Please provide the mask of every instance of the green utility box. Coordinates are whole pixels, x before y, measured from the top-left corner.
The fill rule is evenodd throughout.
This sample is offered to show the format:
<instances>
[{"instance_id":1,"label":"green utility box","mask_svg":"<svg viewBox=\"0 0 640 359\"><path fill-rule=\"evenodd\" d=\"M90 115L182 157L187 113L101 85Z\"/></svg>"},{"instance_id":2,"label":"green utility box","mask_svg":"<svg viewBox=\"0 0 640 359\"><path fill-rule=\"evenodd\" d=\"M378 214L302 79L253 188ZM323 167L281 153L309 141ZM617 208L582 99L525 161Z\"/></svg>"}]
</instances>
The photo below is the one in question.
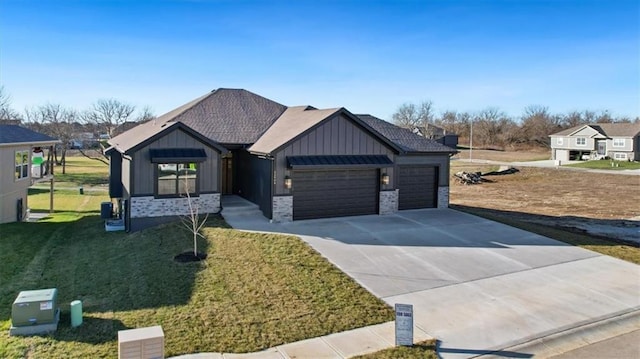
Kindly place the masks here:
<instances>
[{"instance_id":1,"label":"green utility box","mask_svg":"<svg viewBox=\"0 0 640 359\"><path fill-rule=\"evenodd\" d=\"M11 318L13 327L29 326L43 324L56 323L56 316L58 308L57 298L58 296L58 290L55 288L48 289L25 291L20 292L13 304L12 309L12 314Z\"/></svg>"}]
</instances>

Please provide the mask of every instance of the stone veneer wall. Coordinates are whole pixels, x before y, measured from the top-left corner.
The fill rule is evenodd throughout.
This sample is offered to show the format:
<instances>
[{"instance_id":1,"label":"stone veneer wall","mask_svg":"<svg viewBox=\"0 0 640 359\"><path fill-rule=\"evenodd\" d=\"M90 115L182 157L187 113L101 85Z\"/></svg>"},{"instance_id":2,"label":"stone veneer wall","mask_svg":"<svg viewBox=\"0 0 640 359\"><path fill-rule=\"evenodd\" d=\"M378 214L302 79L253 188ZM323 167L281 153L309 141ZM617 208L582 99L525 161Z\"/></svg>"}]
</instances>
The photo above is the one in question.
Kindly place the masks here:
<instances>
[{"instance_id":1,"label":"stone veneer wall","mask_svg":"<svg viewBox=\"0 0 640 359\"><path fill-rule=\"evenodd\" d=\"M159 198L157 199L152 196L147 196L143 197L132 197L130 200L130 218L158 217L165 216L184 215L189 214L189 210L188 199L184 197L172 198ZM220 201L221 196L218 192L213 194L202 194L197 197L190 197L193 204L199 206L198 212L202 214L207 213L215 213L220 211L221 205Z\"/></svg>"},{"instance_id":2,"label":"stone veneer wall","mask_svg":"<svg viewBox=\"0 0 640 359\"><path fill-rule=\"evenodd\" d=\"M437 208L448 208L449 206L449 188L448 186L444 186L438 188Z\"/></svg>"},{"instance_id":3,"label":"stone veneer wall","mask_svg":"<svg viewBox=\"0 0 640 359\"><path fill-rule=\"evenodd\" d=\"M289 222L293 221L293 196L273 196L272 219L273 222Z\"/></svg>"},{"instance_id":4,"label":"stone veneer wall","mask_svg":"<svg viewBox=\"0 0 640 359\"><path fill-rule=\"evenodd\" d=\"M379 214L382 215L396 213L398 210L398 205L399 191L397 188L396 190L380 191L379 196Z\"/></svg>"}]
</instances>

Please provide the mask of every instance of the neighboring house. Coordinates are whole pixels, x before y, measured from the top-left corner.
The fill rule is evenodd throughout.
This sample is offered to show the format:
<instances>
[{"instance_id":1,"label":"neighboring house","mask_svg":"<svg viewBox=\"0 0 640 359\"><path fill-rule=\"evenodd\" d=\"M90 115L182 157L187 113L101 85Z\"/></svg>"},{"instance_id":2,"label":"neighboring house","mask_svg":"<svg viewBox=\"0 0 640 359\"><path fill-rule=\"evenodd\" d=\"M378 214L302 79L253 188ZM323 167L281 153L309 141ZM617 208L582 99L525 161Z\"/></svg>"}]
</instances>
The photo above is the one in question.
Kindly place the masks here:
<instances>
[{"instance_id":1,"label":"neighboring house","mask_svg":"<svg viewBox=\"0 0 640 359\"><path fill-rule=\"evenodd\" d=\"M28 188L36 182L48 180L53 182L53 164L50 158L54 145L60 141L46 135L15 125L0 125L0 165L5 166L0 172L0 223L5 223L25 220L27 216L28 200Z\"/></svg>"},{"instance_id":2,"label":"neighboring house","mask_svg":"<svg viewBox=\"0 0 640 359\"><path fill-rule=\"evenodd\" d=\"M389 214L403 209L447 207L449 190L449 159L455 150L369 115L355 115L343 108L319 109L309 106L287 107L245 90L233 89L218 89L153 120L135 127L108 141L111 146L106 152L110 159L110 196L118 202L117 211L125 220L126 230L133 231L166 221L166 217L188 213L184 184L187 183L191 199L199 205L201 213L221 210L221 195L232 194L239 195L258 205L265 217L278 222L303 219L370 214Z\"/></svg>"},{"instance_id":3,"label":"neighboring house","mask_svg":"<svg viewBox=\"0 0 640 359\"><path fill-rule=\"evenodd\" d=\"M574 160L581 160L611 158L616 160L635 161L640 161L640 123L599 123L595 124L579 125L550 135L551 141L552 159L561 161Z\"/></svg>"},{"instance_id":4,"label":"neighboring house","mask_svg":"<svg viewBox=\"0 0 640 359\"><path fill-rule=\"evenodd\" d=\"M449 133L444 129L431 123L427 123L425 128L414 127L412 132L419 135L435 141L451 148L456 149L458 144L458 134Z\"/></svg>"}]
</instances>

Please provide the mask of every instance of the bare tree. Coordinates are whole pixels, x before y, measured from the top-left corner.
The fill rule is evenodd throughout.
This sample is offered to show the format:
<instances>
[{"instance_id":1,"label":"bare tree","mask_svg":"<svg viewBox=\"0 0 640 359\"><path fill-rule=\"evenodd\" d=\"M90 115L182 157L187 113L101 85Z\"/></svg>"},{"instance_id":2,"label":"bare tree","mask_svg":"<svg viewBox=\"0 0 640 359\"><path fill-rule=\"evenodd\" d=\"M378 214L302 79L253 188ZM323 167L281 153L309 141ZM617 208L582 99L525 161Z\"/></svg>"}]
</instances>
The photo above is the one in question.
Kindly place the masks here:
<instances>
[{"instance_id":1,"label":"bare tree","mask_svg":"<svg viewBox=\"0 0 640 359\"><path fill-rule=\"evenodd\" d=\"M458 112L449 110L442 113L440 117L433 122L437 125L444 129L447 133L456 134L461 138L468 138L470 134L470 123L471 115L467 112Z\"/></svg>"},{"instance_id":2,"label":"bare tree","mask_svg":"<svg viewBox=\"0 0 640 359\"><path fill-rule=\"evenodd\" d=\"M135 110L136 106L121 102L112 98L110 99L100 99L93 104L89 110L85 111L82 115L85 122L96 126L100 132L108 135L112 137L116 128L127 121L130 120Z\"/></svg>"},{"instance_id":3,"label":"bare tree","mask_svg":"<svg viewBox=\"0 0 640 359\"><path fill-rule=\"evenodd\" d=\"M548 107L536 105L532 105L524 108L524 113L521 119L520 135L519 138L520 142L536 146L541 146L550 147L550 140L549 135L559 131L561 128L561 117L550 114Z\"/></svg>"},{"instance_id":4,"label":"bare tree","mask_svg":"<svg viewBox=\"0 0 640 359\"><path fill-rule=\"evenodd\" d=\"M21 118L20 114L12 108L12 104L11 97L5 90L3 85L0 85L0 121L11 122L20 122Z\"/></svg>"},{"instance_id":5,"label":"bare tree","mask_svg":"<svg viewBox=\"0 0 640 359\"><path fill-rule=\"evenodd\" d=\"M181 182L188 205L188 214L180 216L181 224L192 234L193 244L193 252L194 258L199 258L198 251L198 245L197 241L198 237L207 238L200 232L205 225L209 214L205 213L203 216L200 212L200 207L198 203L195 203L190 194L190 187L188 177L185 176ZM181 170L176 167L177 172Z\"/></svg>"},{"instance_id":6,"label":"bare tree","mask_svg":"<svg viewBox=\"0 0 640 359\"><path fill-rule=\"evenodd\" d=\"M145 106L136 117L136 122L140 123L144 123L156 118L156 116L153 112L153 111L150 106Z\"/></svg>"},{"instance_id":7,"label":"bare tree","mask_svg":"<svg viewBox=\"0 0 640 359\"><path fill-rule=\"evenodd\" d=\"M427 138L434 138L441 134L439 128L435 126L435 112L431 101L423 101L417 106L411 103L406 103L400 106L392 116L393 121L396 125L413 130Z\"/></svg>"},{"instance_id":8,"label":"bare tree","mask_svg":"<svg viewBox=\"0 0 640 359\"><path fill-rule=\"evenodd\" d=\"M66 174L66 153L73 135L73 123L77 117L77 111L67 108L59 104L46 104L40 106L25 110L26 117L28 121L38 126L41 131L61 141L60 150L61 148L60 159L58 162L57 154L57 150L54 150L55 161L57 165L62 165L62 173Z\"/></svg>"},{"instance_id":9,"label":"bare tree","mask_svg":"<svg viewBox=\"0 0 640 359\"><path fill-rule=\"evenodd\" d=\"M617 121L610 115L609 111L605 110L598 114L596 118L596 123L612 123Z\"/></svg>"},{"instance_id":10,"label":"bare tree","mask_svg":"<svg viewBox=\"0 0 640 359\"><path fill-rule=\"evenodd\" d=\"M405 103L400 106L392 116L393 122L398 126L405 128L411 129L415 128L418 124L418 112L414 104L410 103Z\"/></svg>"},{"instance_id":11,"label":"bare tree","mask_svg":"<svg viewBox=\"0 0 640 359\"><path fill-rule=\"evenodd\" d=\"M493 147L504 148L515 143L519 127L515 121L505 113L494 107L489 107L477 113L472 116L474 132L474 143L488 148Z\"/></svg>"}]
</instances>

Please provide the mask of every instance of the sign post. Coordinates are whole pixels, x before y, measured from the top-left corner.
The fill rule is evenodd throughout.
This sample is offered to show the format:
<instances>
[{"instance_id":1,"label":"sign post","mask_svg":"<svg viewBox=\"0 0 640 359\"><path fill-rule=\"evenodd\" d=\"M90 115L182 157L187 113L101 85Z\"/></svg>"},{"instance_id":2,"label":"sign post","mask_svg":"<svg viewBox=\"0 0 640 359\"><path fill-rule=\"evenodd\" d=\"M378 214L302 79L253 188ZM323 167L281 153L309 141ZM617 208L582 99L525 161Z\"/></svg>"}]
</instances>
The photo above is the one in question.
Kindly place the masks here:
<instances>
[{"instance_id":1,"label":"sign post","mask_svg":"<svg viewBox=\"0 0 640 359\"><path fill-rule=\"evenodd\" d=\"M413 346L413 306L409 304L395 304L395 314L396 318L395 323L395 328L396 346Z\"/></svg>"}]
</instances>

